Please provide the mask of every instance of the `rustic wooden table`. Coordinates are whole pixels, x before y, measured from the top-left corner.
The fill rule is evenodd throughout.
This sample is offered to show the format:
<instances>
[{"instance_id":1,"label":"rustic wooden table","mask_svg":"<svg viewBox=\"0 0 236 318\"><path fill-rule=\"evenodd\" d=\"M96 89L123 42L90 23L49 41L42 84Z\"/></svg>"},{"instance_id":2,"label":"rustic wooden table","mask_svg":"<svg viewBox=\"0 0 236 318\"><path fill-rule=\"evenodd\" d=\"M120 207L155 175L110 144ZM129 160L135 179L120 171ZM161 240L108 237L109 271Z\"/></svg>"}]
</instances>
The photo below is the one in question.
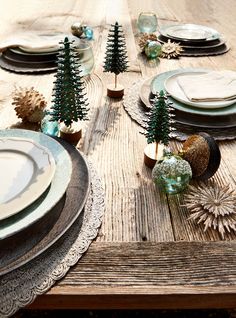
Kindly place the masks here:
<instances>
[{"instance_id":1,"label":"rustic wooden table","mask_svg":"<svg viewBox=\"0 0 236 318\"><path fill-rule=\"evenodd\" d=\"M140 134L140 128L128 115L124 109L121 101L110 100L106 96L106 86L113 78L102 70L107 35L110 24L116 21L123 25L126 36L130 68L128 72L119 76L119 80L127 88L134 82L162 72L185 67L201 67L215 69L236 69L236 38L235 27L236 2L232 0L171 0L101 0L97 1L89 0L46 1L36 0L1 0L0 18L1 22L0 35L1 39L7 35L24 29L69 31L72 23L81 20L95 30L93 45L95 60L95 68L90 80L87 79L91 112L91 119L87 126L87 130L79 147L93 162L101 177L105 190L106 210L99 235L88 251L75 267L47 293L37 298L30 308L98 308L210 308L236 307L236 254L235 235L227 235L225 241L221 241L219 235L210 231L204 233L203 228L187 220L189 213L182 205L183 200L182 195L167 196L158 192L155 188L151 179L151 171L143 165L143 152L146 142L145 137ZM159 25L171 23L194 23L209 26L223 34L232 48L227 54L209 57L183 57L169 60L165 59L151 63L138 53L136 20L141 11L153 11L157 13ZM22 75L8 72L0 69L0 79L11 85L33 86L45 95L50 105L53 80L53 74L41 75ZM236 175L235 163L236 141L219 142L222 156L221 167L214 178L220 183L230 183L235 189ZM0 105L0 128L6 128L18 122L9 96ZM182 143L172 140L171 145L175 150Z\"/></svg>"}]
</instances>

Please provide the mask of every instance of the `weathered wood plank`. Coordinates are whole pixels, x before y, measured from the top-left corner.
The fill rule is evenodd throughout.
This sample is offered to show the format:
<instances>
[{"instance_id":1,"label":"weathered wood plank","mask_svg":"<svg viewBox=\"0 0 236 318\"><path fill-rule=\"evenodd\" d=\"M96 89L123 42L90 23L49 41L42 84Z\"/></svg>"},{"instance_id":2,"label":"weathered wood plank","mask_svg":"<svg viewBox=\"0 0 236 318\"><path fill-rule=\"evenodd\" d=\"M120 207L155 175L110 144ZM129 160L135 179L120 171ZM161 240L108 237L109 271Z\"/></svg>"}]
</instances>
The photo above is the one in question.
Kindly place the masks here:
<instances>
[{"instance_id":1,"label":"weathered wood plank","mask_svg":"<svg viewBox=\"0 0 236 318\"><path fill-rule=\"evenodd\" d=\"M193 242L153 243L149 242L138 243L100 243L93 243L90 249L77 265L69 272L65 280L60 281L46 296L39 297L31 308L40 308L46 305L52 306L58 301L63 302L56 305L60 308L68 307L97 308L176 308L180 307L184 308L231 307L235 306L236 296L236 263L235 256L236 246L234 242L203 243Z\"/></svg>"},{"instance_id":2,"label":"weathered wood plank","mask_svg":"<svg viewBox=\"0 0 236 318\"><path fill-rule=\"evenodd\" d=\"M186 294L180 294L173 295L171 291L167 288L163 288L160 295L156 289L152 290L151 288L149 293L139 293L135 294L135 289L133 288L125 293L122 287L119 293L115 293L113 289L107 288L100 290L95 287L90 290L86 289L84 293L82 290L80 294L77 289L74 292L72 287L69 292L65 291L60 295L55 295L49 294L38 297L33 304L28 307L30 309L110 309L193 309L216 308L235 308L235 290L232 294L230 291L225 292L223 288L218 289L214 287L214 294L211 294L212 287L209 291L204 290L204 294L195 293L191 294L191 289L186 289ZM86 295L89 291L91 291L91 294Z\"/></svg>"}]
</instances>

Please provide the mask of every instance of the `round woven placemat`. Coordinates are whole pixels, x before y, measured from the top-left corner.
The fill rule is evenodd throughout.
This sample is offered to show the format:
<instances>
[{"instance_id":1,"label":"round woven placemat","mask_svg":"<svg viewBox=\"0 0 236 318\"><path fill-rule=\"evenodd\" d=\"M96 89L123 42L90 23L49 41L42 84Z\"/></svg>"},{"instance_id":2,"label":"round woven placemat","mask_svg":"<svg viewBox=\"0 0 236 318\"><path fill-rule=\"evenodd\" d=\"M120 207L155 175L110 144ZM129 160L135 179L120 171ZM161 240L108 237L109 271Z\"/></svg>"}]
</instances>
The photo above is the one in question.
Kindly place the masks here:
<instances>
[{"instance_id":1,"label":"round woven placemat","mask_svg":"<svg viewBox=\"0 0 236 318\"><path fill-rule=\"evenodd\" d=\"M143 83L143 79L132 84L126 91L123 102L123 106L132 119L136 121L139 125L145 128L147 119L148 110L144 105L139 97L140 89ZM181 141L185 141L190 135L204 131L212 136L217 140L231 140L236 138L236 127L228 128L227 129L223 128L207 128L192 126L176 122L172 125L176 130L171 133L171 137Z\"/></svg>"},{"instance_id":2,"label":"round woven placemat","mask_svg":"<svg viewBox=\"0 0 236 318\"><path fill-rule=\"evenodd\" d=\"M97 235L105 209L104 202L104 194L101 181L91 163L88 163L91 175L91 182L90 193L83 212L72 226L61 239L45 252L25 265L1 277L0 278L0 317L9 317L19 309L33 302L36 297L46 292L52 287L55 282L65 276L71 266L75 265L89 246L92 241Z\"/></svg>"}]
</instances>

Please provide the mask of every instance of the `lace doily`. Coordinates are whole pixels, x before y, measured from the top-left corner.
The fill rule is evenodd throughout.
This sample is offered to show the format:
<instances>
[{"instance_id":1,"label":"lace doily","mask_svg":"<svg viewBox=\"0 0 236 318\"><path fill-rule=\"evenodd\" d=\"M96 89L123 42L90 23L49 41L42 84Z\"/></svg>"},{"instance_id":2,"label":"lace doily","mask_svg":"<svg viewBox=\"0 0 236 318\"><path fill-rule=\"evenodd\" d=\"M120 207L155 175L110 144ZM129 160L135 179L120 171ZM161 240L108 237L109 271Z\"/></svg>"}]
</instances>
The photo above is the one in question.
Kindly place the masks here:
<instances>
[{"instance_id":1,"label":"lace doily","mask_svg":"<svg viewBox=\"0 0 236 318\"><path fill-rule=\"evenodd\" d=\"M23 266L1 277L0 278L0 317L9 317L19 309L33 302L36 297L46 292L52 287L55 282L65 276L71 266L75 265L89 246L92 241L97 235L101 223L105 208L104 201L104 194L101 181L91 163L88 163L91 174L91 182L90 193L84 209L84 213L76 221L60 240L45 252L35 259Z\"/></svg>"},{"instance_id":2,"label":"lace doily","mask_svg":"<svg viewBox=\"0 0 236 318\"><path fill-rule=\"evenodd\" d=\"M146 124L148 111L145 109L141 100L139 97L140 88L144 80L141 80L134 83L128 88L123 101L123 105L125 109L132 119L136 121L140 125L144 128ZM217 140L236 139L236 127L229 128L225 129L211 128L206 128L193 126L182 124L175 122L174 126L176 130L171 133L171 137L176 139L182 141L186 140L192 134L204 131L212 136Z\"/></svg>"}]
</instances>

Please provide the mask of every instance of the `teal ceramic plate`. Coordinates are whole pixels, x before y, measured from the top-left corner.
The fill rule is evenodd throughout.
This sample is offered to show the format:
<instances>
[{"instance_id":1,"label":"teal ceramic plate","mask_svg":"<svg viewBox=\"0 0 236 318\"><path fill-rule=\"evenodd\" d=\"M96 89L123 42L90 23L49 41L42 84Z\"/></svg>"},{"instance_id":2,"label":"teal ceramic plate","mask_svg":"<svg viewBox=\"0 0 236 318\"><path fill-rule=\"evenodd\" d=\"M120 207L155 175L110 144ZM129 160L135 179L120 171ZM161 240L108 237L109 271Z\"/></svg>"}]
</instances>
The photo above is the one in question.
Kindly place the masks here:
<instances>
[{"instance_id":1,"label":"teal ceramic plate","mask_svg":"<svg viewBox=\"0 0 236 318\"><path fill-rule=\"evenodd\" d=\"M193 114L209 116L226 116L236 114L236 103L233 104L229 106L223 108L213 109L204 109L200 108L192 107L174 99L174 98L170 97L170 99L173 103L173 107L183 112ZM205 69L199 69L195 68L197 69L178 69L171 71L165 72L158 75L153 79L150 86L152 94L153 93L157 92L155 91L165 90L164 84L167 79L171 76L178 74L182 74L184 72L203 72L207 70Z\"/></svg>"},{"instance_id":2,"label":"teal ceramic plate","mask_svg":"<svg viewBox=\"0 0 236 318\"><path fill-rule=\"evenodd\" d=\"M68 153L62 145L52 138L42 133L19 129L8 129L6 130L0 130L0 137L16 137L33 140L39 144L49 149L56 163L56 170L50 186L40 197L39 199L16 215L0 222L0 239L3 239L12 235L13 235L39 220L41 218L54 207L64 194L71 178L72 169L72 165L70 157Z\"/></svg>"}]
</instances>

